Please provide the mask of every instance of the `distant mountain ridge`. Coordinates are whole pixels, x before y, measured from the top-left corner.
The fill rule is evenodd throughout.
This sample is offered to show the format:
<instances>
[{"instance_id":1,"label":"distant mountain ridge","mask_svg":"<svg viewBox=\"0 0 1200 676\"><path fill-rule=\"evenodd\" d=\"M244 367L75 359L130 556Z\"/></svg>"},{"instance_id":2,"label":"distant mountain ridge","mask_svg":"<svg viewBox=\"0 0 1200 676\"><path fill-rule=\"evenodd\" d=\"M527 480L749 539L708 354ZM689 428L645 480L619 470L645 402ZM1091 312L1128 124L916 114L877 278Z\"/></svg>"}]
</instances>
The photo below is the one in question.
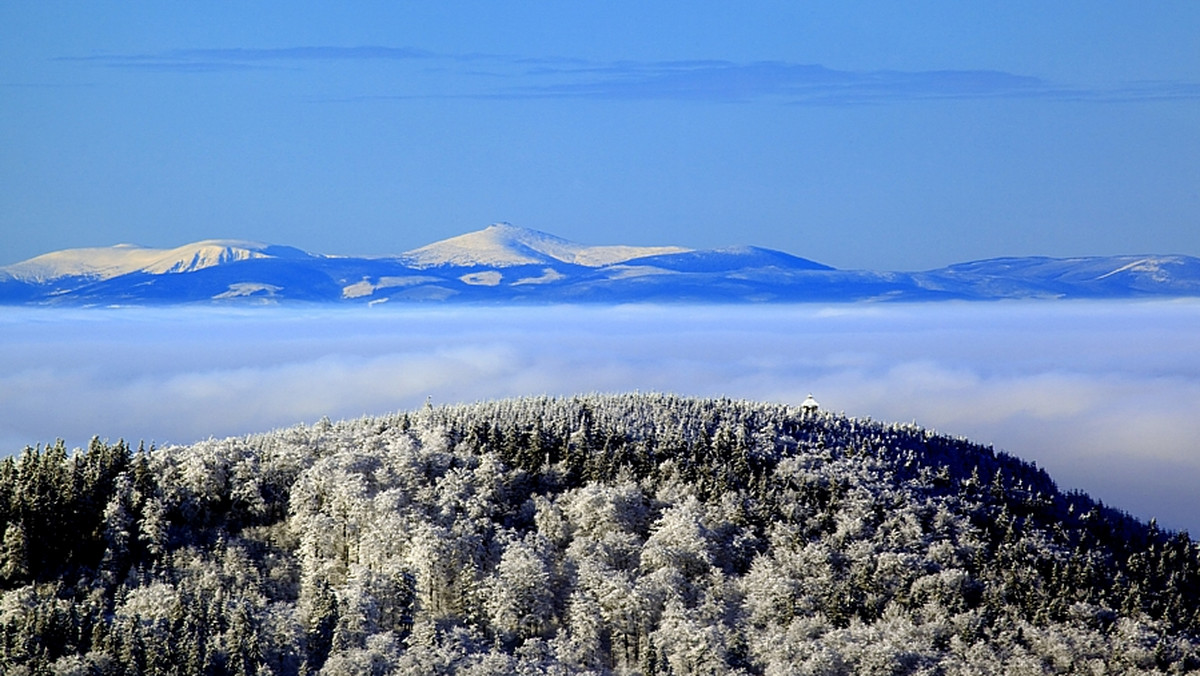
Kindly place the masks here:
<instances>
[{"instance_id":1,"label":"distant mountain ridge","mask_svg":"<svg viewBox=\"0 0 1200 676\"><path fill-rule=\"evenodd\" d=\"M670 302L819 302L1174 297L1200 297L1200 258L1178 255L1134 255L1067 258L1027 257L974 261L923 272L841 270L783 252L749 245L704 251L677 246L583 245L543 232L501 223L429 244L396 256L356 257L309 253L293 247L237 240L207 240L170 249L155 249L126 244L51 252L0 269L0 304L66 306L159 305L193 303L268 303L291 302L362 304L389 302L546 303Z\"/></svg>"}]
</instances>

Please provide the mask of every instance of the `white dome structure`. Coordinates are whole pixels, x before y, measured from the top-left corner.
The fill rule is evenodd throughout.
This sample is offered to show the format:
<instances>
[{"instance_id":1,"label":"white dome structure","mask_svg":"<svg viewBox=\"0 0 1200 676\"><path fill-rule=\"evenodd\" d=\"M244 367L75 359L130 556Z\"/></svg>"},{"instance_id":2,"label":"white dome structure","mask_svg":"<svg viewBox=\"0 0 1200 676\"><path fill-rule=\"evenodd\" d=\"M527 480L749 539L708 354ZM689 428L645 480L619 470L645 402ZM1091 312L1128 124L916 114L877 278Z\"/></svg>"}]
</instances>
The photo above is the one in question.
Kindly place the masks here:
<instances>
[{"instance_id":1,"label":"white dome structure","mask_svg":"<svg viewBox=\"0 0 1200 676\"><path fill-rule=\"evenodd\" d=\"M820 406L811 393L810 393L800 405L801 411L806 414L815 413L819 410Z\"/></svg>"}]
</instances>

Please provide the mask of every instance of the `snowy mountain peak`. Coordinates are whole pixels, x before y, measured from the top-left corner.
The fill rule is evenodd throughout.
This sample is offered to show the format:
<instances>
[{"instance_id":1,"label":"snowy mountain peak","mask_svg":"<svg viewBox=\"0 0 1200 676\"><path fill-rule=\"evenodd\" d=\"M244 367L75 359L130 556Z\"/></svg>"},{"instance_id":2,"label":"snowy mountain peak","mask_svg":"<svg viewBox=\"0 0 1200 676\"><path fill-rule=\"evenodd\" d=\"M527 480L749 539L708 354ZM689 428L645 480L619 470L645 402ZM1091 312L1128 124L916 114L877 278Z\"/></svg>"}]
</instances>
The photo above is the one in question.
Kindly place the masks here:
<instances>
[{"instance_id":1,"label":"snowy mountain peak","mask_svg":"<svg viewBox=\"0 0 1200 676\"><path fill-rule=\"evenodd\" d=\"M291 258L308 256L298 249L240 240L214 240L201 241L170 249L149 248L127 243L113 246L69 249L49 253L3 268L11 277L28 282L43 283L66 277L83 277L98 280L105 280L133 272L143 272L151 274L184 273L236 261L258 258L286 257Z\"/></svg>"},{"instance_id":2,"label":"snowy mountain peak","mask_svg":"<svg viewBox=\"0 0 1200 676\"><path fill-rule=\"evenodd\" d=\"M408 263L417 267L462 266L510 267L519 265L565 263L591 267L598 267L645 256L689 251L680 247L596 246L582 245L541 231L515 226L504 222L493 224L481 230L450 238L406 252L400 257Z\"/></svg>"},{"instance_id":3,"label":"snowy mountain peak","mask_svg":"<svg viewBox=\"0 0 1200 676\"><path fill-rule=\"evenodd\" d=\"M157 274L189 272L245 259L271 257L264 251L269 247L265 244L235 240L206 240L200 242L169 250L150 264L140 268L140 271Z\"/></svg>"}]
</instances>

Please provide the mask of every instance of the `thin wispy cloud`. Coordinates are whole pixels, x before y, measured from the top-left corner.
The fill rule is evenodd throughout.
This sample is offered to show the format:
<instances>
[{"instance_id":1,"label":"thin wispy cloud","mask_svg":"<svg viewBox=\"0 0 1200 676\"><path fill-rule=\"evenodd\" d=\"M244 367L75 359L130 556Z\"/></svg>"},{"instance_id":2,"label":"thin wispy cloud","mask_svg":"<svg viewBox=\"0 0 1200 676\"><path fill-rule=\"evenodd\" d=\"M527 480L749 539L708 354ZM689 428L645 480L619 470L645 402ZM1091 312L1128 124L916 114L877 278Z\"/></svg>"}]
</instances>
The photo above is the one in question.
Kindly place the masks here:
<instances>
[{"instance_id":1,"label":"thin wispy cloud","mask_svg":"<svg viewBox=\"0 0 1200 676\"><path fill-rule=\"evenodd\" d=\"M182 50L170 53L181 59L245 62L307 60L333 61L338 60L405 60L431 58L437 55L429 51L406 47L362 46L343 47L333 46L296 47L261 49L243 48L221 49L202 49Z\"/></svg>"},{"instance_id":2,"label":"thin wispy cloud","mask_svg":"<svg viewBox=\"0 0 1200 676\"><path fill-rule=\"evenodd\" d=\"M936 98L984 98L1040 95L1052 89L1048 84L1037 78L994 71L938 71L916 72L889 71L859 72L835 70L823 66L780 62L762 62L746 64L712 62L708 63L627 64L586 72L590 77L570 82L527 88L528 95L617 99L666 99L732 101L771 99L789 103L866 103L879 101Z\"/></svg>"},{"instance_id":3,"label":"thin wispy cloud","mask_svg":"<svg viewBox=\"0 0 1200 676\"><path fill-rule=\"evenodd\" d=\"M1131 83L1109 89L1084 90L1080 91L1064 91L1061 98L1113 102L1195 100L1200 98L1200 83L1164 81L1149 81Z\"/></svg>"},{"instance_id":4,"label":"thin wispy cloud","mask_svg":"<svg viewBox=\"0 0 1200 676\"><path fill-rule=\"evenodd\" d=\"M1200 99L1200 83L1165 81L1141 82L1102 87L1083 87L1049 81L1038 76L994 70L840 70L822 65L778 61L738 62L722 60L653 61L593 61L571 58L476 54L443 54L415 48L370 45L362 46L305 46L268 48L182 49L147 54L68 56L64 60L129 70L196 73L292 68L321 63L343 67L370 61L393 61L399 68L436 66L444 71L448 85L436 91L364 92L355 100L443 98L482 99L569 99L728 102L768 101L804 105L848 105L927 100L1036 99L1101 102L1188 100Z\"/></svg>"},{"instance_id":5,"label":"thin wispy cloud","mask_svg":"<svg viewBox=\"0 0 1200 676\"><path fill-rule=\"evenodd\" d=\"M60 61L72 61L97 64L112 68L186 73L245 70L277 67L297 62L367 61L371 60L404 61L435 58L436 54L416 48L376 46L297 46L280 48L235 48L183 49L141 54L114 54L59 57Z\"/></svg>"}]
</instances>

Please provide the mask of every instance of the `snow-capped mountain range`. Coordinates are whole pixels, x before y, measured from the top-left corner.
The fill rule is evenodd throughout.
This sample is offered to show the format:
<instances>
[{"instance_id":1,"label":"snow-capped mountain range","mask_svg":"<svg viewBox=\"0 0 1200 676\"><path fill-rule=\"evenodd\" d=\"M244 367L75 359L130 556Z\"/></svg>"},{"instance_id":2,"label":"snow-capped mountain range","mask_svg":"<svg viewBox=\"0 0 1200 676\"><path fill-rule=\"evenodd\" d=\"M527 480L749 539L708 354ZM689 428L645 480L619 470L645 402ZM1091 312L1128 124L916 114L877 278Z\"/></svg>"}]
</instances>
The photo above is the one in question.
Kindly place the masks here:
<instances>
[{"instance_id":1,"label":"snow-capped mountain range","mask_svg":"<svg viewBox=\"0 0 1200 676\"><path fill-rule=\"evenodd\" d=\"M570 303L639 302L829 302L875 300L917 301L950 299L1200 297L1200 258L1177 255L1142 255L1066 258L1028 257L975 261L923 272L886 272L837 269L779 251L752 246L700 251L683 247L587 246L534 230L501 223L392 256L367 258L314 254L291 247L236 240L207 240L169 250L128 245L55 251L0 269L0 304L102 306L250 302L328 302L369 305L384 302Z\"/></svg>"}]
</instances>

